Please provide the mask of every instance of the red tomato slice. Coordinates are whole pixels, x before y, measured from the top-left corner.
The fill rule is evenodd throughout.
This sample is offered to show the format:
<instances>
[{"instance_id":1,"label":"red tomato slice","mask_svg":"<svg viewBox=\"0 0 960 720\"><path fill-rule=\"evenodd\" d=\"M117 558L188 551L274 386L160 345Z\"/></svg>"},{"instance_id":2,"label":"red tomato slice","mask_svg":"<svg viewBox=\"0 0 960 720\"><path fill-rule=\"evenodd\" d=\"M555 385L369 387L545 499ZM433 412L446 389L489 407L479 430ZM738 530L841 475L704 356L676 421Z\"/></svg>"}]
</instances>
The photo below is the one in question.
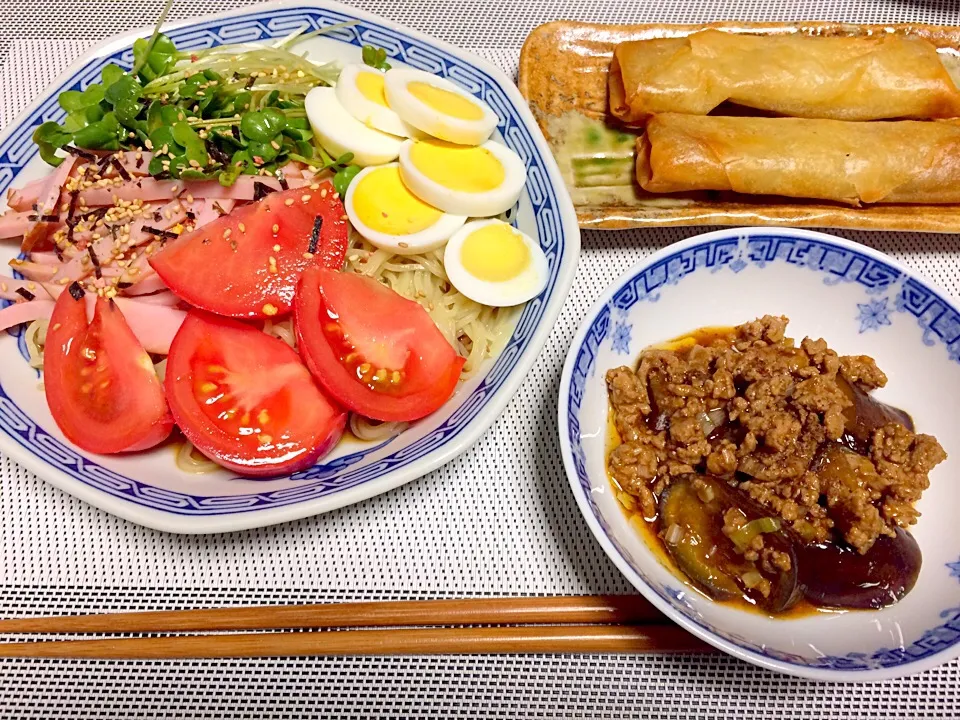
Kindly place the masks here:
<instances>
[{"instance_id":1,"label":"red tomato slice","mask_svg":"<svg viewBox=\"0 0 960 720\"><path fill-rule=\"evenodd\" d=\"M185 436L203 453L221 465L246 475L270 475L291 473L309 467L336 444L343 432L347 415L323 394L293 349L281 341L243 323L192 309L172 342L165 378L165 387L173 415Z\"/></svg>"},{"instance_id":2,"label":"red tomato slice","mask_svg":"<svg viewBox=\"0 0 960 720\"><path fill-rule=\"evenodd\" d=\"M321 385L344 406L367 417L384 421L411 421L432 413L449 399L457 385L465 360L455 352L423 308L417 303L404 298L372 278L320 268L311 268L303 273L294 303L295 323L301 356Z\"/></svg>"},{"instance_id":3,"label":"red tomato slice","mask_svg":"<svg viewBox=\"0 0 960 720\"><path fill-rule=\"evenodd\" d=\"M116 303L97 297L92 323L88 325L85 299L76 285L77 300L70 291L60 293L50 320L44 354L44 385L47 401L55 422L70 441L86 451L105 454L146 449L166 439L172 430L173 420L168 410L162 387L151 360L130 329Z\"/></svg>"},{"instance_id":4,"label":"red tomato slice","mask_svg":"<svg viewBox=\"0 0 960 720\"><path fill-rule=\"evenodd\" d=\"M269 194L260 201L243 206L177 239L150 259L150 264L174 293L192 305L220 315L241 318L261 318L282 316L289 313L299 275L308 267L318 266L342 269L348 241L348 225L343 206L329 181L324 181L316 190L308 186ZM314 244L312 235L318 226L318 236Z\"/></svg>"}]
</instances>

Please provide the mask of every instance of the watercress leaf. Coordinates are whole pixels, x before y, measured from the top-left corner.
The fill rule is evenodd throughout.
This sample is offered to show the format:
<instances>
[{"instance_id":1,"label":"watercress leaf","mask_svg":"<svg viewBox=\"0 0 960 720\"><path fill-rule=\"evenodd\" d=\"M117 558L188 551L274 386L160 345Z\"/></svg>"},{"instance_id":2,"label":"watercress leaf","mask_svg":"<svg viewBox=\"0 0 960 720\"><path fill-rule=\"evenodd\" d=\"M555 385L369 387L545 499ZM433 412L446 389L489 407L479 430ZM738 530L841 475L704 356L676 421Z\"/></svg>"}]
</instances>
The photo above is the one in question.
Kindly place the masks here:
<instances>
[{"instance_id":1,"label":"watercress leaf","mask_svg":"<svg viewBox=\"0 0 960 720\"><path fill-rule=\"evenodd\" d=\"M184 148L184 152L188 165L192 160L204 167L208 163L208 158L205 144L194 129L187 122L180 122L173 125L172 135L175 141Z\"/></svg>"},{"instance_id":2,"label":"watercress leaf","mask_svg":"<svg viewBox=\"0 0 960 720\"><path fill-rule=\"evenodd\" d=\"M347 189L354 178L362 169L356 165L351 165L344 168L335 174L332 182L336 191L341 197L345 197Z\"/></svg>"},{"instance_id":3,"label":"watercress leaf","mask_svg":"<svg viewBox=\"0 0 960 720\"><path fill-rule=\"evenodd\" d=\"M364 64L382 71L390 70L391 66L386 61L387 55L385 49L381 48L376 48L366 44L362 49L362 57Z\"/></svg>"},{"instance_id":4,"label":"watercress leaf","mask_svg":"<svg viewBox=\"0 0 960 720\"><path fill-rule=\"evenodd\" d=\"M189 167L183 169L180 173L180 178L186 180L207 180L213 178L215 173L208 173L198 169Z\"/></svg>"},{"instance_id":5,"label":"watercress leaf","mask_svg":"<svg viewBox=\"0 0 960 720\"><path fill-rule=\"evenodd\" d=\"M79 91L71 91L63 91L58 97L58 102L61 108L67 112L71 112L76 110L80 110L86 107L88 103L84 102L83 93Z\"/></svg>"},{"instance_id":6,"label":"watercress leaf","mask_svg":"<svg viewBox=\"0 0 960 720\"><path fill-rule=\"evenodd\" d=\"M72 134L52 120L40 125L33 134L33 140L38 147L42 160L53 166L58 166L64 159L56 155L56 150L69 143L72 138Z\"/></svg>"},{"instance_id":7,"label":"watercress leaf","mask_svg":"<svg viewBox=\"0 0 960 720\"><path fill-rule=\"evenodd\" d=\"M267 108L261 111L247 113L240 119L240 130L243 135L251 140L259 142L266 142L274 138L286 125L286 118L282 111L274 108Z\"/></svg>"},{"instance_id":8,"label":"watercress leaf","mask_svg":"<svg viewBox=\"0 0 960 720\"><path fill-rule=\"evenodd\" d=\"M102 104L89 105L81 111L80 115L82 115L83 125L87 124L97 122L103 119L106 114ZM79 115L77 119L80 120Z\"/></svg>"},{"instance_id":9,"label":"watercress leaf","mask_svg":"<svg viewBox=\"0 0 960 720\"><path fill-rule=\"evenodd\" d=\"M314 149L312 143L305 141L298 141L296 144L296 152L300 155L308 159L312 159L314 154Z\"/></svg>"},{"instance_id":10,"label":"watercress leaf","mask_svg":"<svg viewBox=\"0 0 960 720\"><path fill-rule=\"evenodd\" d=\"M161 107L160 113L160 117L164 125L172 125L178 122L185 120L185 115L182 110L174 105L165 105Z\"/></svg>"},{"instance_id":11,"label":"watercress leaf","mask_svg":"<svg viewBox=\"0 0 960 720\"><path fill-rule=\"evenodd\" d=\"M124 75L106 89L103 99L108 103L114 106L126 100L136 100L143 93L143 88L137 80L131 76Z\"/></svg>"},{"instance_id":12,"label":"watercress leaf","mask_svg":"<svg viewBox=\"0 0 960 720\"><path fill-rule=\"evenodd\" d=\"M148 165L148 171L152 177L160 175L166 171L163 165L163 161L167 158L162 158L158 155L154 155L151 159Z\"/></svg>"},{"instance_id":13,"label":"watercress leaf","mask_svg":"<svg viewBox=\"0 0 960 720\"><path fill-rule=\"evenodd\" d=\"M125 74L121 68L114 64L111 63L104 66L101 72L102 86L104 89L108 87L118 80Z\"/></svg>"},{"instance_id":14,"label":"watercress leaf","mask_svg":"<svg viewBox=\"0 0 960 720\"><path fill-rule=\"evenodd\" d=\"M248 151L251 157L259 164L267 163L273 161L277 156L279 152L272 143L253 142L248 147Z\"/></svg>"},{"instance_id":15,"label":"watercress leaf","mask_svg":"<svg viewBox=\"0 0 960 720\"><path fill-rule=\"evenodd\" d=\"M131 129L137 127L138 123L138 119L143 107L137 100L124 100L115 106L115 114L120 124Z\"/></svg>"},{"instance_id":16,"label":"watercress leaf","mask_svg":"<svg viewBox=\"0 0 960 720\"><path fill-rule=\"evenodd\" d=\"M153 100L147 108L146 121L146 128L148 133L152 132L156 129L164 124L162 117L162 112L163 104L158 100Z\"/></svg>"},{"instance_id":17,"label":"watercress leaf","mask_svg":"<svg viewBox=\"0 0 960 720\"><path fill-rule=\"evenodd\" d=\"M74 143L79 147L87 149L119 149L119 144L116 127L105 118L81 128L74 135Z\"/></svg>"},{"instance_id":18,"label":"watercress leaf","mask_svg":"<svg viewBox=\"0 0 960 720\"><path fill-rule=\"evenodd\" d=\"M171 126L165 125L155 129L155 130L149 134L149 138L155 152L159 152L164 146L167 146L168 152L172 152L177 155L184 150L175 140L173 136L173 131Z\"/></svg>"}]
</instances>

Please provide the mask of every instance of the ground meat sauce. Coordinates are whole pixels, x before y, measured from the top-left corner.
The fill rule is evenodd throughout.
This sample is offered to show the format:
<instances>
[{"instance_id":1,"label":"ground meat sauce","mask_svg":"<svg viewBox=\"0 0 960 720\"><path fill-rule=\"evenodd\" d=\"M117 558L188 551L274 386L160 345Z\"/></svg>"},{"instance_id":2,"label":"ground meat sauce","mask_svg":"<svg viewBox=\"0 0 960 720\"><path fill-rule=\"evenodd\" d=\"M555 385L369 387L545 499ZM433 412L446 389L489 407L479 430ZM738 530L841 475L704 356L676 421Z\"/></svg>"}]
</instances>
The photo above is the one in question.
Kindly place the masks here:
<instances>
[{"instance_id":1,"label":"ground meat sauce","mask_svg":"<svg viewBox=\"0 0 960 720\"><path fill-rule=\"evenodd\" d=\"M868 555L881 537L886 539L876 554L912 557L901 545L914 542L904 529L915 523L919 514L913 505L929 485L928 473L947 456L934 437L916 433L907 414L873 400L868 393L888 380L870 356L839 356L822 340L805 339L798 345L785 335L788 319L767 316L732 329L706 330L642 353L637 370L622 366L606 373L613 419L620 442L608 456L611 477L645 519L653 524L663 512L666 493L675 482L693 483L684 497L700 498L701 511L715 514L708 525L700 525L699 534L718 532L718 537L744 540L723 562L739 564L733 577L744 596L761 605L772 596L795 601L796 594L773 587L796 561L790 548L837 546L837 573L850 554ZM708 547L695 559L687 553L680 567L702 588L713 590L696 563L719 563L717 547ZM876 607L899 599L913 585L909 578L899 578L898 590L883 589L880 599L851 598L847 605ZM686 527L657 527L674 559L691 532L688 518ZM919 573L919 552L914 567L904 568L903 573ZM705 488L702 478L723 483Z\"/></svg>"}]
</instances>

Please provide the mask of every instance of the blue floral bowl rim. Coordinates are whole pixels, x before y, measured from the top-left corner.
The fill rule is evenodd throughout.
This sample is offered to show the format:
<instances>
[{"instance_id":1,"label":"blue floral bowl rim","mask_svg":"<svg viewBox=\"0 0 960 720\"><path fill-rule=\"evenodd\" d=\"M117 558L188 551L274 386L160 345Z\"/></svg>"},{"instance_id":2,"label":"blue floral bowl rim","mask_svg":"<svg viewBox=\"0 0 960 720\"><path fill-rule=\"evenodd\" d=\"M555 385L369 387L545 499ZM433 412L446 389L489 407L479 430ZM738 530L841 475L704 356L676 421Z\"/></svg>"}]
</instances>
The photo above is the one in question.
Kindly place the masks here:
<instances>
[{"instance_id":1,"label":"blue floral bowl rim","mask_svg":"<svg viewBox=\"0 0 960 720\"><path fill-rule=\"evenodd\" d=\"M582 487L573 455L574 440L569 434L570 397L573 377L578 357L597 318L623 288L663 260L686 250L722 239L741 239L757 236L768 236L807 239L857 253L893 268L922 286L956 315L960 304L933 282L884 253L851 240L826 233L802 229L751 226L727 228L696 235L666 246L637 262L619 276L604 290L586 313L571 341L561 374L557 418L562 460L572 492L583 517L594 537L607 555L632 585L662 613L689 632L725 653L759 666L789 675L817 680L839 682L878 682L902 677L933 668L960 657L960 638L945 649L916 660L881 668L857 669L812 666L775 658L717 635L707 626L699 623L680 612L635 569L608 535Z\"/></svg>"}]
</instances>

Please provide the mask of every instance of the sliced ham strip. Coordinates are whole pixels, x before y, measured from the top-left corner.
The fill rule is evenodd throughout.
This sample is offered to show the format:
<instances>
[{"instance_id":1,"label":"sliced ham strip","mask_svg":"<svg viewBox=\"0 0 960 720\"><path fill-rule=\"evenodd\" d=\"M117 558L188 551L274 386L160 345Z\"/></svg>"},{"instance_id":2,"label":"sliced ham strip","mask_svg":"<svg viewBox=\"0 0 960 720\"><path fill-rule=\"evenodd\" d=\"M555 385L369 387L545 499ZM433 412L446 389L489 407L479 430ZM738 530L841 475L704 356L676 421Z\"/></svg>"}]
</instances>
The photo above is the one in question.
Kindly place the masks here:
<instances>
[{"instance_id":1,"label":"sliced ham strip","mask_svg":"<svg viewBox=\"0 0 960 720\"><path fill-rule=\"evenodd\" d=\"M50 317L55 304L52 300L44 299L39 299L31 301L16 302L0 310L0 330L6 330L21 324L31 322L37 319Z\"/></svg>"},{"instance_id":2,"label":"sliced ham strip","mask_svg":"<svg viewBox=\"0 0 960 720\"><path fill-rule=\"evenodd\" d=\"M50 282L57 272L57 266L46 265L18 259L13 259L8 262L14 270L20 273L26 278L33 281L43 283Z\"/></svg>"},{"instance_id":3,"label":"sliced ham strip","mask_svg":"<svg viewBox=\"0 0 960 720\"><path fill-rule=\"evenodd\" d=\"M46 178L46 184L40 193L37 203L37 213L38 219L29 226L24 233L21 247L22 251L28 251L45 239L55 223L42 222L39 217L47 215L59 215L59 207L61 192L76 161L75 156L67 156L55 172Z\"/></svg>"},{"instance_id":4,"label":"sliced ham strip","mask_svg":"<svg viewBox=\"0 0 960 720\"><path fill-rule=\"evenodd\" d=\"M30 280L25 280L14 278L0 277L0 298L18 302L26 299L15 291L18 289L23 289L32 294L38 299L48 299L51 297L43 284Z\"/></svg>"},{"instance_id":5,"label":"sliced ham strip","mask_svg":"<svg viewBox=\"0 0 960 720\"><path fill-rule=\"evenodd\" d=\"M25 211L32 210L33 205L38 204L41 192L45 189L49 177L42 177L27 184L23 187L18 189L10 189L7 194L7 202L9 207L14 210L21 211Z\"/></svg>"},{"instance_id":6,"label":"sliced ham strip","mask_svg":"<svg viewBox=\"0 0 960 720\"><path fill-rule=\"evenodd\" d=\"M231 187L225 187L216 181L157 180L151 177L138 178L122 185L108 188L91 188L80 191L78 199L90 207L114 204L114 198L130 201L136 199L146 202L154 202L173 199L181 195L190 195L194 198L217 200L221 199L254 200L257 183L261 183L268 188L279 191L282 187L277 179L265 176L241 176ZM301 187L309 184L309 181L299 178L293 178L288 181L289 187Z\"/></svg>"},{"instance_id":7,"label":"sliced ham strip","mask_svg":"<svg viewBox=\"0 0 960 720\"><path fill-rule=\"evenodd\" d=\"M51 251L47 251L39 252L35 251L30 253L29 258L32 262L43 265L57 265L61 262L55 253Z\"/></svg>"},{"instance_id":8,"label":"sliced ham strip","mask_svg":"<svg viewBox=\"0 0 960 720\"><path fill-rule=\"evenodd\" d=\"M143 265L148 269L140 274L133 276L138 280L134 284L123 290L124 294L130 296L137 296L155 293L162 290L166 290L167 286L159 276L150 268L145 255L143 258Z\"/></svg>"},{"instance_id":9,"label":"sliced ham strip","mask_svg":"<svg viewBox=\"0 0 960 720\"><path fill-rule=\"evenodd\" d=\"M174 294L167 290L162 291L149 294L138 295L131 297L131 299L144 304L158 305L170 307L179 307L181 300Z\"/></svg>"},{"instance_id":10,"label":"sliced ham strip","mask_svg":"<svg viewBox=\"0 0 960 720\"><path fill-rule=\"evenodd\" d=\"M21 237L30 229L35 221L30 219L36 215L30 208L29 210L18 212L9 211L0 216L0 239L7 239Z\"/></svg>"},{"instance_id":11,"label":"sliced ham strip","mask_svg":"<svg viewBox=\"0 0 960 720\"><path fill-rule=\"evenodd\" d=\"M119 296L114 299L124 316L127 323L147 352L165 355L169 353L170 344L186 317L186 312L172 307L157 305Z\"/></svg>"}]
</instances>

